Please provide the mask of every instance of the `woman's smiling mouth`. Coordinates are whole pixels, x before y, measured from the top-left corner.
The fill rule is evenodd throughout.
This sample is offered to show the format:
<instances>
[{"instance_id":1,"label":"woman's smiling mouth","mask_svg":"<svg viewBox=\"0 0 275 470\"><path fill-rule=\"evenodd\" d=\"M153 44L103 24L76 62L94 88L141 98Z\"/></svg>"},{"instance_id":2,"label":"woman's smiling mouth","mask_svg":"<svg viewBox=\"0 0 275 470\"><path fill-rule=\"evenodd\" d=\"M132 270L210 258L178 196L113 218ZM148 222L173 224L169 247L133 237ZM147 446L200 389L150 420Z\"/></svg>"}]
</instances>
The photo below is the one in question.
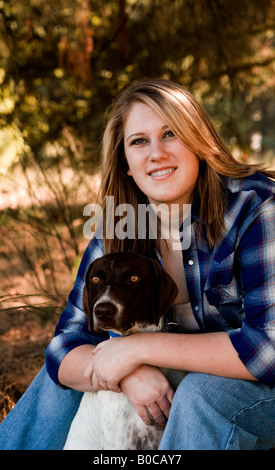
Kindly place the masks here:
<instances>
[{"instance_id":1,"label":"woman's smiling mouth","mask_svg":"<svg viewBox=\"0 0 275 470\"><path fill-rule=\"evenodd\" d=\"M166 169L159 170L155 170L151 172L149 172L149 175L153 177L158 177L173 173L176 169L177 168L164 168Z\"/></svg>"}]
</instances>

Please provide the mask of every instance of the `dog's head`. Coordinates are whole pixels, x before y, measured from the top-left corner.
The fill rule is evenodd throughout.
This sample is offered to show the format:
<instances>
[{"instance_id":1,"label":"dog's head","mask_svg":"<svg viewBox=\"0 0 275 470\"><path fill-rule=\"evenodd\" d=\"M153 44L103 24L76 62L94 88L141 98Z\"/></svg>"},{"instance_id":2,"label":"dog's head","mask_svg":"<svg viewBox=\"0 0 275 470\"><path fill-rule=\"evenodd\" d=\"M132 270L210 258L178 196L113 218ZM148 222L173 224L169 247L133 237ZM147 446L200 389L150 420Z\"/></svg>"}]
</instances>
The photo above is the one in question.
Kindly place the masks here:
<instances>
[{"instance_id":1,"label":"dog's head","mask_svg":"<svg viewBox=\"0 0 275 470\"><path fill-rule=\"evenodd\" d=\"M161 329L162 323L161 318L171 307L179 290L174 281L160 265L157 261L132 252L121 252L108 254L92 262L88 269L83 294L83 307L89 321L89 328L98 331L114 331L124 335L133 333L137 331L154 331Z\"/></svg>"}]
</instances>

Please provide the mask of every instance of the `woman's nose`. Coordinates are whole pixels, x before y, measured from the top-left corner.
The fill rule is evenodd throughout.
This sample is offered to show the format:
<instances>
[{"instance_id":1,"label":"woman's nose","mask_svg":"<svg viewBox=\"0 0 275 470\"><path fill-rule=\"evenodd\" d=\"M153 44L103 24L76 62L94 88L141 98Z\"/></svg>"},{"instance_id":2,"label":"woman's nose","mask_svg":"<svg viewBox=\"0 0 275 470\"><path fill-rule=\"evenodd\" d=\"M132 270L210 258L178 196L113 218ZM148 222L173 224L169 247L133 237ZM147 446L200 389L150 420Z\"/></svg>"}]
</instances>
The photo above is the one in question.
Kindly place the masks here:
<instances>
[{"instance_id":1,"label":"woman's nose","mask_svg":"<svg viewBox=\"0 0 275 470\"><path fill-rule=\"evenodd\" d=\"M153 161L165 158L167 157L167 152L165 148L165 146L163 142L157 139L156 140L152 140L149 149L149 158L152 162Z\"/></svg>"}]
</instances>

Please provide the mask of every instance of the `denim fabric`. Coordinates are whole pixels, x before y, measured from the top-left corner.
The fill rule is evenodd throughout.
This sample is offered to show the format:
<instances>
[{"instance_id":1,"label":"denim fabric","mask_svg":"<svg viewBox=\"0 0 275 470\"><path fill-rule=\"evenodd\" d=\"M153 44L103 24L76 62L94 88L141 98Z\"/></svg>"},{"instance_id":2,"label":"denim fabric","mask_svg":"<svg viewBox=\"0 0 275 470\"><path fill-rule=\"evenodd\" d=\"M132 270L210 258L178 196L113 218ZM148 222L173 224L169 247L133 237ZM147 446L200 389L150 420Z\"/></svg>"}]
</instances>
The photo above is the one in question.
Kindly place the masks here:
<instances>
[{"instance_id":1,"label":"denim fabric","mask_svg":"<svg viewBox=\"0 0 275 470\"><path fill-rule=\"evenodd\" d=\"M70 425L78 408L82 396L81 392L70 390L65 390L58 387L49 377L44 366L26 391L16 405L7 416L0 424L0 450L61 450L65 442Z\"/></svg>"},{"instance_id":2,"label":"denim fabric","mask_svg":"<svg viewBox=\"0 0 275 470\"><path fill-rule=\"evenodd\" d=\"M183 380L176 391L168 421L160 446L160 450L267 450L275 446L275 390L261 383L220 377L205 374L189 373Z\"/></svg>"},{"instance_id":3,"label":"denim fabric","mask_svg":"<svg viewBox=\"0 0 275 470\"><path fill-rule=\"evenodd\" d=\"M160 450L248 450L252 449L261 450L269 449L275 446L275 390L260 383L218 377L205 374L189 373L183 380L176 391L167 425L160 446ZM64 390L56 386L51 380L43 367L35 379L15 407L0 425L0 450L62 450L72 420L78 408L83 393L70 390Z\"/></svg>"}]
</instances>

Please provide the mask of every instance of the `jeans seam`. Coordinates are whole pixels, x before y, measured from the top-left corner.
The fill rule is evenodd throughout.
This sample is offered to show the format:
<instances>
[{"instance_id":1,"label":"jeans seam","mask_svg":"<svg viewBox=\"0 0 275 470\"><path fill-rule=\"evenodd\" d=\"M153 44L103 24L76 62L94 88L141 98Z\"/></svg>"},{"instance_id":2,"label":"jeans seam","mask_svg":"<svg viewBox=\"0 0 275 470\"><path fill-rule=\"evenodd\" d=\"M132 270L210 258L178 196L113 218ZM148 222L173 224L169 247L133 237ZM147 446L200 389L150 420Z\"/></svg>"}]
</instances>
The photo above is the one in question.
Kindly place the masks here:
<instances>
[{"instance_id":1,"label":"jeans seam","mask_svg":"<svg viewBox=\"0 0 275 470\"><path fill-rule=\"evenodd\" d=\"M235 450L229 448L229 444L231 440L236 428L239 427L236 423L235 421L238 416L247 411L252 409L262 403L265 403L269 401L274 401L274 398L268 398L260 400L259 400L256 402L252 404L254 405L247 406L238 411L230 420L230 421L232 425L232 429L228 439L226 443L225 450ZM257 436L255 436L256 440L257 442ZM250 434L249 432L244 429L244 431L248 432Z\"/></svg>"},{"instance_id":2,"label":"jeans seam","mask_svg":"<svg viewBox=\"0 0 275 470\"><path fill-rule=\"evenodd\" d=\"M232 426L232 427L229 437L226 442L225 449L226 450L232 450L234 449L229 449L229 442L231 441L233 434L235 430L235 424L231 422Z\"/></svg>"},{"instance_id":3,"label":"jeans seam","mask_svg":"<svg viewBox=\"0 0 275 470\"><path fill-rule=\"evenodd\" d=\"M257 406L262 403L265 403L269 401L275 401L275 399L273 398L267 398L265 399L259 400L256 402L252 404L254 405L247 406L243 408L237 412L236 413L230 420L233 424L235 424L234 421L240 414Z\"/></svg>"}]
</instances>

